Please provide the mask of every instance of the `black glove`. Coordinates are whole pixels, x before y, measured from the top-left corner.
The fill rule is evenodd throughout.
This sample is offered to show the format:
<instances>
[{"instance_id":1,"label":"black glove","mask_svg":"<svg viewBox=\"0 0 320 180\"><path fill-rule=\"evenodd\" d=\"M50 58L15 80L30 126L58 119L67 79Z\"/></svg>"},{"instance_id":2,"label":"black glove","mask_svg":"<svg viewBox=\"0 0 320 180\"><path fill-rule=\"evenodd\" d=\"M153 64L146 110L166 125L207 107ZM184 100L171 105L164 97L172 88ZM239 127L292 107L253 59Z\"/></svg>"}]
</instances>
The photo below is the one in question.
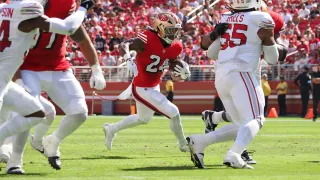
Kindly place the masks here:
<instances>
[{"instance_id":1,"label":"black glove","mask_svg":"<svg viewBox=\"0 0 320 180\"><path fill-rule=\"evenodd\" d=\"M89 10L95 5L96 1L94 0L81 0L81 2L80 6L85 8L85 9Z\"/></svg>"},{"instance_id":2,"label":"black glove","mask_svg":"<svg viewBox=\"0 0 320 180\"><path fill-rule=\"evenodd\" d=\"M220 24L216 24L216 27L215 25L214 32L213 30L210 34L210 39L213 41L215 41L218 37L219 36L223 35L227 30L228 28L228 23L218 23Z\"/></svg>"}]
</instances>

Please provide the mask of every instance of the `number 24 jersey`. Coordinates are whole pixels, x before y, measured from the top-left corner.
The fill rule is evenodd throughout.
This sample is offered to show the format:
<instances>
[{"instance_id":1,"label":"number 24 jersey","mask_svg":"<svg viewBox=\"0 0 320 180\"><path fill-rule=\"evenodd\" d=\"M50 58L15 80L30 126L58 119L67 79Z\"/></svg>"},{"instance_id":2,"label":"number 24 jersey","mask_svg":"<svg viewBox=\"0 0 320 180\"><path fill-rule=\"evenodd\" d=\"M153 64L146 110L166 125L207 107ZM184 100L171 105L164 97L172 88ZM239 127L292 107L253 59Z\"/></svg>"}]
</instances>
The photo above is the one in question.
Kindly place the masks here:
<instances>
[{"instance_id":1,"label":"number 24 jersey","mask_svg":"<svg viewBox=\"0 0 320 180\"><path fill-rule=\"evenodd\" d=\"M137 53L136 63L138 70L138 76L135 77L133 81L133 85L140 87L155 87L160 83L160 79L168 61L176 59L182 51L182 44L179 40L174 40L171 45L165 48L162 43L160 38L157 33L153 31L148 29L138 34L138 38L145 43L144 50L145 51Z\"/></svg>"}]
</instances>

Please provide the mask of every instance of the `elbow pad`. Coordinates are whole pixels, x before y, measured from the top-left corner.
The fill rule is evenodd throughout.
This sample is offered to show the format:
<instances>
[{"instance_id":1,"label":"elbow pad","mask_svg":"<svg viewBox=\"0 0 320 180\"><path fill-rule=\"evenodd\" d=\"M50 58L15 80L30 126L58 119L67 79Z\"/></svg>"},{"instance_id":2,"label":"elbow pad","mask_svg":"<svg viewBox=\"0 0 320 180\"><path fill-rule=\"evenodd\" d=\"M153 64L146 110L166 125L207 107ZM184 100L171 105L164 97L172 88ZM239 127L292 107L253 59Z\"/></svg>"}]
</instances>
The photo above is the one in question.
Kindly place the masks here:
<instances>
[{"instance_id":1,"label":"elbow pad","mask_svg":"<svg viewBox=\"0 0 320 180\"><path fill-rule=\"evenodd\" d=\"M50 18L46 20L50 23L49 33L50 32L51 32L64 35L70 35L74 34L76 30L80 27L85 17L87 11L85 8L81 7L79 7L79 9L74 13L66 18L67 19L62 20L58 18Z\"/></svg>"},{"instance_id":2,"label":"elbow pad","mask_svg":"<svg viewBox=\"0 0 320 180\"><path fill-rule=\"evenodd\" d=\"M278 62L279 54L277 47L277 45L275 44L271 46L263 46L264 58L269 64L276 64Z\"/></svg>"}]
</instances>

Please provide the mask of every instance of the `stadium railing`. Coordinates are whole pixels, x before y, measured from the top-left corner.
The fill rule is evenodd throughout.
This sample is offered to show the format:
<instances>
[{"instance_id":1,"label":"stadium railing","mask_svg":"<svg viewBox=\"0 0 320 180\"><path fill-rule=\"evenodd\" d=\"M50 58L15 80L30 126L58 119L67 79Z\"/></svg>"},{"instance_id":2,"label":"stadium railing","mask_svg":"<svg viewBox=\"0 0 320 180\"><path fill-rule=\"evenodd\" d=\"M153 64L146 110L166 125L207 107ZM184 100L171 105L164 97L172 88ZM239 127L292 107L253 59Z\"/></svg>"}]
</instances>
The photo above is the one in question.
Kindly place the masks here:
<instances>
[{"instance_id":1,"label":"stadium railing","mask_svg":"<svg viewBox=\"0 0 320 180\"><path fill-rule=\"evenodd\" d=\"M297 75L303 71L303 66L308 66L311 72L317 70L317 65L303 65L281 64L277 64L279 65L274 65L262 66L261 73L266 73L269 80L279 80L280 76L283 76L287 80L293 80ZM214 69L214 65L190 65L191 76L187 81L213 81L215 76ZM128 82L132 80L132 78L128 77L127 70L126 66L102 66L105 78L107 82ZM91 71L89 66L73 66L72 68L75 75L77 79L81 82L88 82L91 75ZM165 71L162 79L167 80L170 76L169 72Z\"/></svg>"}]
</instances>

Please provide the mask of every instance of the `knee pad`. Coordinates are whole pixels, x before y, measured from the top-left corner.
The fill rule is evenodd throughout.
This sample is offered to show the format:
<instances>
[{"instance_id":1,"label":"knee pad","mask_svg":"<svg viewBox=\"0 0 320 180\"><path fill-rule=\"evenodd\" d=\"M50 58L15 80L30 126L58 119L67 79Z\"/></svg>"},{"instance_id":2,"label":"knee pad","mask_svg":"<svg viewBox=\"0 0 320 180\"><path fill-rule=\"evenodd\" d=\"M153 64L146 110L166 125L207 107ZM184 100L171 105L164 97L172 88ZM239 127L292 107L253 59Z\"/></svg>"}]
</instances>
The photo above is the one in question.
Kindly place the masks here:
<instances>
[{"instance_id":1,"label":"knee pad","mask_svg":"<svg viewBox=\"0 0 320 180\"><path fill-rule=\"evenodd\" d=\"M148 116L138 115L138 120L142 122L141 124L146 124L150 122L152 118L152 116Z\"/></svg>"},{"instance_id":2,"label":"knee pad","mask_svg":"<svg viewBox=\"0 0 320 180\"><path fill-rule=\"evenodd\" d=\"M76 98L71 101L70 102L68 106L62 109L66 114L85 114L83 113L87 114L88 112L88 110L86 102L84 98Z\"/></svg>"},{"instance_id":3,"label":"knee pad","mask_svg":"<svg viewBox=\"0 0 320 180\"><path fill-rule=\"evenodd\" d=\"M86 121L88 117L88 113L80 113L78 114L68 115L69 117L78 121L82 122L82 123Z\"/></svg>"}]
</instances>

